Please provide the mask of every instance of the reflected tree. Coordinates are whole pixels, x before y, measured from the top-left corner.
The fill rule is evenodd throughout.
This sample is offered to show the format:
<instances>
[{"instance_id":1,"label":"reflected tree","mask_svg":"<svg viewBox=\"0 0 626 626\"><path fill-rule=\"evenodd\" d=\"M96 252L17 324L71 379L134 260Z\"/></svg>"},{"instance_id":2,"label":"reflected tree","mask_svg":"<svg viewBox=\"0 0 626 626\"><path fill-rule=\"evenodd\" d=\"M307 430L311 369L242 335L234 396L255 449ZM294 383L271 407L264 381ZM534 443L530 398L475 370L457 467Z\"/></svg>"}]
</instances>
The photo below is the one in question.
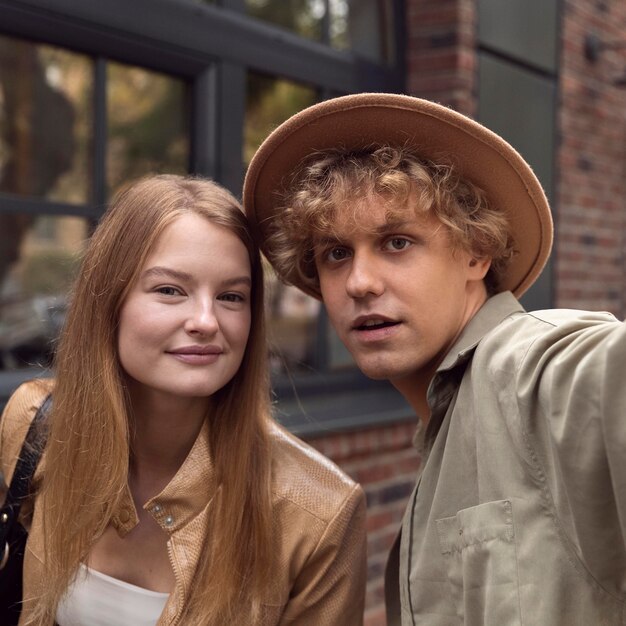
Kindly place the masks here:
<instances>
[{"instance_id":1,"label":"reflected tree","mask_svg":"<svg viewBox=\"0 0 626 626\"><path fill-rule=\"evenodd\" d=\"M27 196L44 197L64 173L70 169L74 152L73 130L75 115L72 105L64 94L49 85L36 47L32 44L7 38L0 38L0 167L0 192ZM8 269L18 258L22 239L34 220L33 216L22 214L0 212L0 230L3 240L0 249L0 285Z\"/></svg>"},{"instance_id":2,"label":"reflected tree","mask_svg":"<svg viewBox=\"0 0 626 626\"><path fill-rule=\"evenodd\" d=\"M324 0L291 0L287 3L282 0L246 0L247 11L249 15L258 18L289 30L309 39L322 40L322 22L326 9L326 4Z\"/></svg>"},{"instance_id":3,"label":"reflected tree","mask_svg":"<svg viewBox=\"0 0 626 626\"><path fill-rule=\"evenodd\" d=\"M108 77L108 115L109 121L107 162L109 189L113 191L122 183L150 173L163 172L185 174L189 168L189 102L186 84L181 80L135 67L131 67L110 63Z\"/></svg>"}]
</instances>

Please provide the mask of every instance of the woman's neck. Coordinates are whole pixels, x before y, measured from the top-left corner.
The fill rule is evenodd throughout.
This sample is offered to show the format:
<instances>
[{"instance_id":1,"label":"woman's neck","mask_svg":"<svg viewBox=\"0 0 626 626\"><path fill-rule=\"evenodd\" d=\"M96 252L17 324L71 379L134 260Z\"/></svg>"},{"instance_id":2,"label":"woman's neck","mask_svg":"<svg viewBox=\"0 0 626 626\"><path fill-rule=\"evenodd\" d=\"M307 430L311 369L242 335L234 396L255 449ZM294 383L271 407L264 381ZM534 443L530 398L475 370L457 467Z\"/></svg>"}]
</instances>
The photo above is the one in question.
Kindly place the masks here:
<instances>
[{"instance_id":1,"label":"woman's neck","mask_svg":"<svg viewBox=\"0 0 626 626\"><path fill-rule=\"evenodd\" d=\"M207 398L185 398L166 396L162 394L139 392L131 389L132 416L131 421L131 464L130 468L131 490L134 486L142 492L153 491L148 497L152 497L161 491L176 473L188 455L201 429L209 410L209 402Z\"/></svg>"}]
</instances>

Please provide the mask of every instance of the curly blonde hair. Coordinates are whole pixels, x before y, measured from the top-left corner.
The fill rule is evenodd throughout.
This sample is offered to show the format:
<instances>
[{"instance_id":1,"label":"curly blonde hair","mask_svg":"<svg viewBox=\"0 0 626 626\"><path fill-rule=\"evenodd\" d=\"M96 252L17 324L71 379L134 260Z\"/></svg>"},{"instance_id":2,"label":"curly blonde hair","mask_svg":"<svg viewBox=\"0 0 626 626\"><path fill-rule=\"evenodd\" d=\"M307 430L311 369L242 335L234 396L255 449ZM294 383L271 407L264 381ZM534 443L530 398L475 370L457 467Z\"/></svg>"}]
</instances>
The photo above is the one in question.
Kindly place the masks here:
<instances>
[{"instance_id":1,"label":"curly blonde hair","mask_svg":"<svg viewBox=\"0 0 626 626\"><path fill-rule=\"evenodd\" d=\"M453 247L465 250L478 258L492 258L491 267L485 279L487 290L491 295L499 290L500 279L515 252L507 218L504 213L491 206L484 192L478 187L460 176L452 164L431 162L419 158L408 149L388 146L377 146L357 152L331 150L314 154L297 170L279 194L277 212L269 226L266 250L278 274L288 283L304 285L314 292L320 292L313 251L314 236L332 234L338 211L350 210L355 224L359 223L361 203L357 201L372 195L384 199L388 220L411 208L417 215L431 212L448 230Z\"/></svg>"}]
</instances>

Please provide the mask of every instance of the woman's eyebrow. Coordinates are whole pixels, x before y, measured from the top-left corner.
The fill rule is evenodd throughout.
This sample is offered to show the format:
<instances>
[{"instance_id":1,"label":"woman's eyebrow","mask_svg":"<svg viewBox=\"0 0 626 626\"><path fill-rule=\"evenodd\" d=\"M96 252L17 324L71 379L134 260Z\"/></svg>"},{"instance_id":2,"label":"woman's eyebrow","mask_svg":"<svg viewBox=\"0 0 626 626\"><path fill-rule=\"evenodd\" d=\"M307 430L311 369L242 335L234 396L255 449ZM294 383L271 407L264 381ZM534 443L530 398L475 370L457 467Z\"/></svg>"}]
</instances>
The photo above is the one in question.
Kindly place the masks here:
<instances>
[{"instance_id":1,"label":"woman's eyebrow","mask_svg":"<svg viewBox=\"0 0 626 626\"><path fill-rule=\"evenodd\" d=\"M142 278L148 278L153 276L170 278L181 281L192 281L193 277L191 274L163 266L156 266L146 270L142 275ZM222 286L226 288L238 285L252 286L252 281L249 275L242 275L224 279L222 282Z\"/></svg>"},{"instance_id":2,"label":"woman's eyebrow","mask_svg":"<svg viewBox=\"0 0 626 626\"><path fill-rule=\"evenodd\" d=\"M242 276L225 279L221 284L225 287L230 287L234 286L243 285L250 287L252 286L252 282L250 277L246 275L242 275Z\"/></svg>"},{"instance_id":3,"label":"woman's eyebrow","mask_svg":"<svg viewBox=\"0 0 626 626\"><path fill-rule=\"evenodd\" d=\"M172 278L177 280L186 281L191 280L192 276L188 273L176 270L162 266L155 266L148 269L143 273L142 277L147 278L152 276L156 276L158 277L162 276Z\"/></svg>"}]
</instances>

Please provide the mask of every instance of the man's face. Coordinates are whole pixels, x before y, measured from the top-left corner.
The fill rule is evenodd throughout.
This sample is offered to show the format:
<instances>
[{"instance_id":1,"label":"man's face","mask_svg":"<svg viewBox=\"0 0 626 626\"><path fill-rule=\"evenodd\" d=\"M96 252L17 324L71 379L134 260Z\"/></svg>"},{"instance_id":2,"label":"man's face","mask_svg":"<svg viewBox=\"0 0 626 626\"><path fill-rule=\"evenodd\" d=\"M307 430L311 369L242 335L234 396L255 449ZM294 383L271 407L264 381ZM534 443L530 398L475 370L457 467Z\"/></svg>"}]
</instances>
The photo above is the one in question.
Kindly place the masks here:
<instances>
[{"instance_id":1,"label":"man's face","mask_svg":"<svg viewBox=\"0 0 626 626\"><path fill-rule=\"evenodd\" d=\"M476 260L467 252L453 248L446 227L432 215L417 216L409 208L392 222L386 218L384 201L374 195L360 201L356 226L352 210L339 210L331 237L316 237L315 258L323 299L333 326L363 372L370 378L426 382L469 320L486 300L486 291L482 280L489 266L489 260Z\"/></svg>"}]
</instances>

